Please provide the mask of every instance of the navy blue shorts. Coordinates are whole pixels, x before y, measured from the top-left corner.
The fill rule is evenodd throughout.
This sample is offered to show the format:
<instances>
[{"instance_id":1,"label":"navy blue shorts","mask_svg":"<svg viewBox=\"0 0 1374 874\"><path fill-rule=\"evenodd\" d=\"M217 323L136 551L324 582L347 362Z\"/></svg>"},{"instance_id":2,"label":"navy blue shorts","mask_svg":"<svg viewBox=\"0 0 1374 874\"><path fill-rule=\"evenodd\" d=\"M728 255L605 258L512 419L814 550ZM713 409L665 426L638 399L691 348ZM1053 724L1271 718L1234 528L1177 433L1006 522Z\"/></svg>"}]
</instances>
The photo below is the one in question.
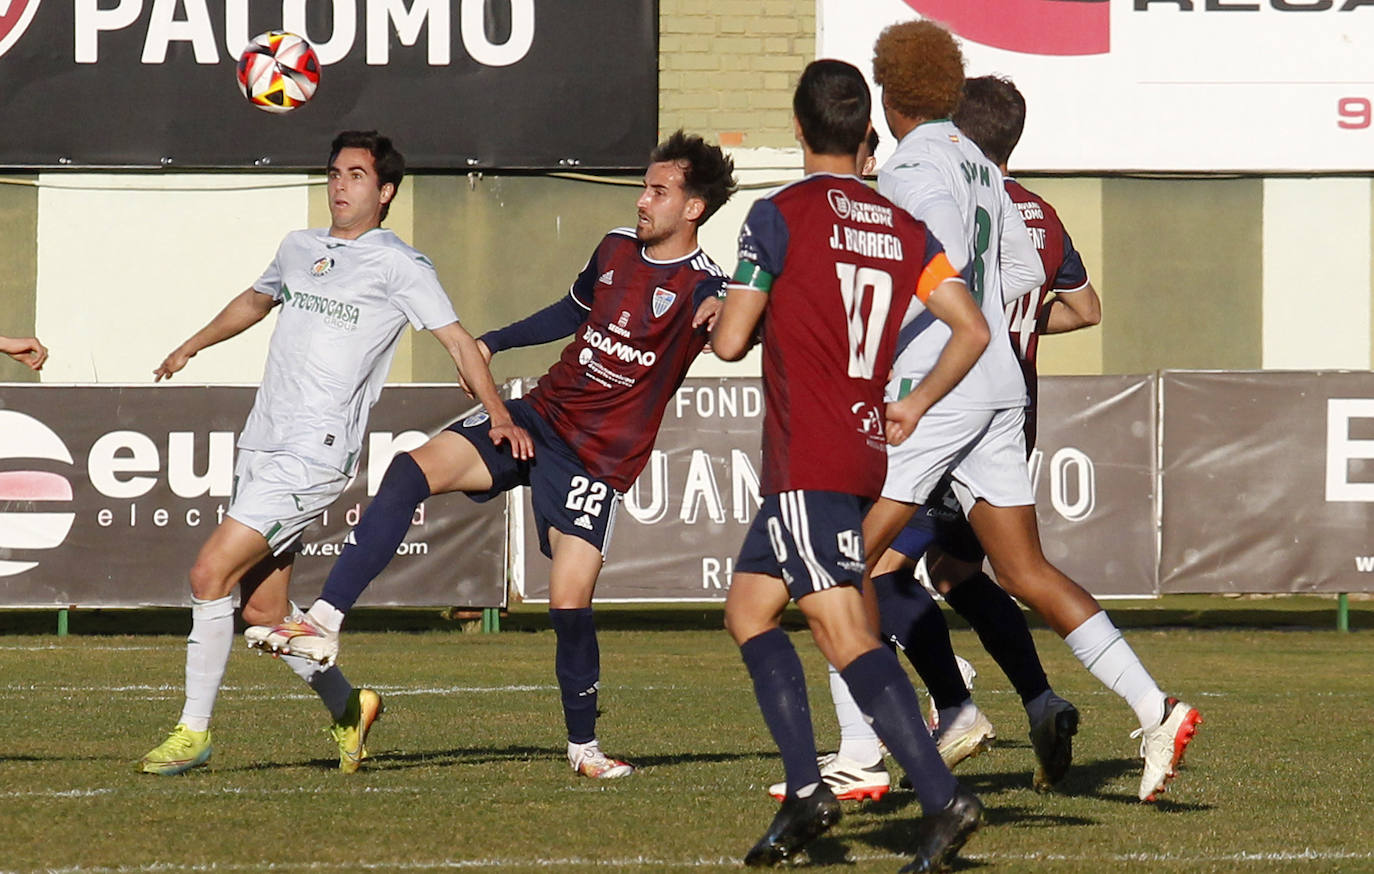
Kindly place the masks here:
<instances>
[{"instance_id":1,"label":"navy blue shorts","mask_svg":"<svg viewBox=\"0 0 1374 874\"><path fill-rule=\"evenodd\" d=\"M766 496L746 536L734 568L735 572L757 573L780 578L784 581L793 600L838 585L860 586L865 567L861 522L872 501L855 495L824 491L796 490Z\"/></svg>"},{"instance_id":2,"label":"navy blue shorts","mask_svg":"<svg viewBox=\"0 0 1374 874\"><path fill-rule=\"evenodd\" d=\"M622 495L607 483L589 473L581 461L547 422L525 400L515 399L505 403L515 423L530 433L535 449L534 459L518 460L513 457L508 443L493 444L489 435L491 425L489 415L482 409L445 428L462 436L476 447L491 475L494 485L487 491L466 493L473 501L484 502L520 486L531 487L533 513L541 551L550 558L549 528L588 541L605 556L614 526L614 514Z\"/></svg>"},{"instance_id":3,"label":"navy blue shorts","mask_svg":"<svg viewBox=\"0 0 1374 874\"><path fill-rule=\"evenodd\" d=\"M916 512L906 527L898 535L891 548L912 559L919 559L932 544L938 545L942 551L954 558L968 562L982 562L986 556L952 489L949 480L946 476L939 481L928 500Z\"/></svg>"}]
</instances>

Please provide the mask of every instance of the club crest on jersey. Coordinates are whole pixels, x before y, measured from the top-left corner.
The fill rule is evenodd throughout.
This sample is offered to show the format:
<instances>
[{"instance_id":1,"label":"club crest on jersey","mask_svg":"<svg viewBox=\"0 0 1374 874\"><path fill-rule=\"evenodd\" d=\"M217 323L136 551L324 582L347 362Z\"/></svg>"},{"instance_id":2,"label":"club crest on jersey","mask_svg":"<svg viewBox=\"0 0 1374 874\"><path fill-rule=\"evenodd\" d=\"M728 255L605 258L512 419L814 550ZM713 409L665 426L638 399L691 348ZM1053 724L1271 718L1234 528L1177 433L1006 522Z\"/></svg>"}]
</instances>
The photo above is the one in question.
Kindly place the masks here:
<instances>
[{"instance_id":1,"label":"club crest on jersey","mask_svg":"<svg viewBox=\"0 0 1374 874\"><path fill-rule=\"evenodd\" d=\"M676 298L676 293L661 287L655 287L652 300L652 312L654 317L658 318L665 314L673 304Z\"/></svg>"},{"instance_id":2,"label":"club crest on jersey","mask_svg":"<svg viewBox=\"0 0 1374 874\"><path fill-rule=\"evenodd\" d=\"M323 256L313 263L310 269L311 275L316 278L321 277L330 272L335 265L334 259L329 256Z\"/></svg>"},{"instance_id":3,"label":"club crest on jersey","mask_svg":"<svg viewBox=\"0 0 1374 874\"><path fill-rule=\"evenodd\" d=\"M462 427L473 427L481 424L485 422L490 418L488 414L484 409L467 416L461 423Z\"/></svg>"}]
</instances>

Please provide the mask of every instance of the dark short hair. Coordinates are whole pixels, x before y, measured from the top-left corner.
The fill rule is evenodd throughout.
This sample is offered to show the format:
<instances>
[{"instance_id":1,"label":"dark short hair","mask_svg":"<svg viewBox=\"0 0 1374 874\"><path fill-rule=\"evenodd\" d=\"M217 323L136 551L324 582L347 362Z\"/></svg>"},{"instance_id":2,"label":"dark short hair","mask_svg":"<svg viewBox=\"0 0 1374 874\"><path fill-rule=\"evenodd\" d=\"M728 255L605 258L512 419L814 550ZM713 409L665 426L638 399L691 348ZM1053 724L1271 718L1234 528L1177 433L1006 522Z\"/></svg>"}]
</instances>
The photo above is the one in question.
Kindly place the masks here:
<instances>
[{"instance_id":1,"label":"dark short hair","mask_svg":"<svg viewBox=\"0 0 1374 874\"><path fill-rule=\"evenodd\" d=\"M405 171L405 161L403 156L394 146L390 138L373 130L365 131L351 130L341 132L333 139L326 170L333 165L340 152L346 148L359 148L367 150L373 156L375 169L378 177L378 188L388 183L393 184L394 192L399 190ZM382 205L381 219L385 219L389 210L390 202Z\"/></svg>"},{"instance_id":2,"label":"dark short hair","mask_svg":"<svg viewBox=\"0 0 1374 874\"><path fill-rule=\"evenodd\" d=\"M727 202L736 190L736 181L733 175L734 163L719 147L707 144L700 136L687 134L680 128L650 153L650 163L675 163L683 173L683 187L688 196L701 199L706 206L696 225L702 225L722 206Z\"/></svg>"},{"instance_id":3,"label":"dark short hair","mask_svg":"<svg viewBox=\"0 0 1374 874\"><path fill-rule=\"evenodd\" d=\"M1009 78L994 76L970 78L965 82L962 100L953 117L955 125L983 151L990 160L999 165L1007 163L1023 132L1027 105L1022 95Z\"/></svg>"},{"instance_id":4,"label":"dark short hair","mask_svg":"<svg viewBox=\"0 0 1374 874\"><path fill-rule=\"evenodd\" d=\"M867 145L870 155L875 155L880 142L880 138L876 128L870 128L867 140Z\"/></svg>"},{"instance_id":5,"label":"dark short hair","mask_svg":"<svg viewBox=\"0 0 1374 874\"><path fill-rule=\"evenodd\" d=\"M821 155L856 155L868 134L871 112L871 97L862 73L853 65L839 60L821 59L808 64L801 76L793 96L793 111L799 123L805 143L813 153Z\"/></svg>"}]
</instances>

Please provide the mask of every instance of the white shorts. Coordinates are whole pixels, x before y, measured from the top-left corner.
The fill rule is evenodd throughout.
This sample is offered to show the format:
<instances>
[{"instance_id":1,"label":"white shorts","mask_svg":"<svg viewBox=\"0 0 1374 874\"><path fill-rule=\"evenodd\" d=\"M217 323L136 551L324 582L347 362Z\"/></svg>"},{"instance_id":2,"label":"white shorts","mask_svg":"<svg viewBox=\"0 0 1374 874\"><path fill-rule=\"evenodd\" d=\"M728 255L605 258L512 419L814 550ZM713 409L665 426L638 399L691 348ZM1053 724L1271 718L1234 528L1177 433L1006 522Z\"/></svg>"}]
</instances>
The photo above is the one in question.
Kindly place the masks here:
<instances>
[{"instance_id":1,"label":"white shorts","mask_svg":"<svg viewBox=\"0 0 1374 874\"><path fill-rule=\"evenodd\" d=\"M304 529L324 512L343 492L351 478L334 468L307 460L290 453L238 449L228 516L260 533L265 537L274 555L280 555L295 543Z\"/></svg>"},{"instance_id":2,"label":"white shorts","mask_svg":"<svg viewBox=\"0 0 1374 874\"><path fill-rule=\"evenodd\" d=\"M888 446L888 470L882 494L887 499L922 505L945 472L951 473L954 490L966 512L977 498L996 506L1023 506L1035 503L1029 476L1024 439L1024 408L1019 407L997 410L945 410L937 406L922 417L912 435L899 446Z\"/></svg>"}]
</instances>

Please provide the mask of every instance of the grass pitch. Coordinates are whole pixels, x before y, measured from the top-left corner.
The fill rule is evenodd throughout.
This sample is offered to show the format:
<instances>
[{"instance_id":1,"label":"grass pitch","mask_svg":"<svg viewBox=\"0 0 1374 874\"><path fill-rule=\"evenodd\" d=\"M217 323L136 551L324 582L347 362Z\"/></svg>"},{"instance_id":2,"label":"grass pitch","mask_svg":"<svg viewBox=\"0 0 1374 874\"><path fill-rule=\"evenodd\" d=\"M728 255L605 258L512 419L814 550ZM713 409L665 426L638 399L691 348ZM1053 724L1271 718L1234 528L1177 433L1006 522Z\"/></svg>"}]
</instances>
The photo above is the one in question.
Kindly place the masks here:
<instances>
[{"instance_id":1,"label":"grass pitch","mask_svg":"<svg viewBox=\"0 0 1374 874\"><path fill-rule=\"evenodd\" d=\"M731 869L766 826L775 807L763 790L782 773L735 649L716 624L719 612L695 611L708 618L650 629L635 621L604 622L601 738L605 749L642 767L635 777L601 784L575 777L566 765L549 630L518 630L492 635L436 631L347 634L344 667L353 682L381 690L388 710L368 745L374 757L354 776L339 774L323 708L283 664L236 649L213 724L216 751L208 766L172 779L136 774L133 763L169 731L180 709L184 645L181 635L0 636L0 871L130 872L241 871L621 870L633 872ZM954 631L955 647L979 669L975 695L998 729L1000 746L957 771L988 805L988 824L966 848L963 868L1014 872L1219 871L1374 871L1373 785L1374 635L1314 630L1143 628L1129 629L1127 637L1160 682L1202 709L1206 722L1166 800L1148 807L1134 800L1139 772L1131 711L1083 671L1057 637L1038 629L1036 638L1055 687L1083 713L1074 766L1058 792L1041 796L1029 788L1033 761L1018 699L969 631ZM802 864L855 872L894 871L903 864L919 808L910 792L894 792L879 803L847 804L845 820L812 847ZM805 632L792 635L808 668L821 748L836 742L823 665ZM545 627L536 612L515 623L517 630Z\"/></svg>"}]
</instances>

